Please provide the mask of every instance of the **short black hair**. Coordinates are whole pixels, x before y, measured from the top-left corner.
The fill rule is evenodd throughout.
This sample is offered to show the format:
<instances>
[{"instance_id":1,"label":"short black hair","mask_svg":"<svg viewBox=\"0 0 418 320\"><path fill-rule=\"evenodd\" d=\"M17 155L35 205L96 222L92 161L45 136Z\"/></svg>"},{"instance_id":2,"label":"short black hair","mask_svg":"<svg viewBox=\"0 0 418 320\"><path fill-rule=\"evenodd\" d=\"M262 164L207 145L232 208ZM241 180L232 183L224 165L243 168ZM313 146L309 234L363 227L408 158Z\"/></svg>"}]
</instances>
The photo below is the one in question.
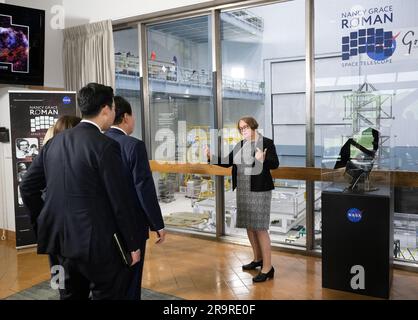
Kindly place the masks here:
<instances>
[{"instance_id":1,"label":"short black hair","mask_svg":"<svg viewBox=\"0 0 418 320\"><path fill-rule=\"evenodd\" d=\"M114 95L113 90L111 87L96 83L90 83L78 91L78 103L81 113L85 117L92 117L96 116L100 113L101 109L106 106L112 107Z\"/></svg>"},{"instance_id":2,"label":"short black hair","mask_svg":"<svg viewBox=\"0 0 418 320\"><path fill-rule=\"evenodd\" d=\"M115 116L114 125L119 125L122 121L125 113L127 113L132 116L132 109L130 104L127 100L120 96L116 96L114 97L115 107Z\"/></svg>"}]
</instances>

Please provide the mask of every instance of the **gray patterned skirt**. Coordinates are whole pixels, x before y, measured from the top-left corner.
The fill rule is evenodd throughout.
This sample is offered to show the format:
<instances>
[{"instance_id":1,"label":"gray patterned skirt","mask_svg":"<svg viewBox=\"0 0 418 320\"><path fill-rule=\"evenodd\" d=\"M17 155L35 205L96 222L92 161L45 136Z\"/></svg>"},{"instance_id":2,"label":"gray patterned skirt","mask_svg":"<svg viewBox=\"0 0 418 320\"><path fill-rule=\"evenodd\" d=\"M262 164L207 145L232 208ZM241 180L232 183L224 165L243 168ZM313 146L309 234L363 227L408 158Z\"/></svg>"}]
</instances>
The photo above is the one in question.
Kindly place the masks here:
<instances>
[{"instance_id":1,"label":"gray patterned skirt","mask_svg":"<svg viewBox=\"0 0 418 320\"><path fill-rule=\"evenodd\" d=\"M254 192L250 191L250 182L251 176L244 174L245 165L237 165L237 207L236 228L244 228L256 230L268 230L270 225L270 211L271 207L272 191Z\"/></svg>"}]
</instances>

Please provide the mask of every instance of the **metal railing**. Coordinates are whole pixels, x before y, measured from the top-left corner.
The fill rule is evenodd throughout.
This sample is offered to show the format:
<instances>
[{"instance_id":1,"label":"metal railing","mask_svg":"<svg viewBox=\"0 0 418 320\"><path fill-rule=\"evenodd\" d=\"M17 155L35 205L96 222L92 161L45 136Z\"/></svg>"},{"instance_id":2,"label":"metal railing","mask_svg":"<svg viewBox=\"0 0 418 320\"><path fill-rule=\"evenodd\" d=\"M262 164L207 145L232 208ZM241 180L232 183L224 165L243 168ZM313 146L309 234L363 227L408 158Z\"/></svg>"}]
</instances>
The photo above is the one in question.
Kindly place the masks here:
<instances>
[{"instance_id":1,"label":"metal railing","mask_svg":"<svg viewBox=\"0 0 418 320\"><path fill-rule=\"evenodd\" d=\"M262 17L258 16L251 12L247 10L243 9L244 10L237 10L225 13L228 14L232 17L252 27L254 27L261 32L265 31L264 30L264 21Z\"/></svg>"},{"instance_id":2,"label":"metal railing","mask_svg":"<svg viewBox=\"0 0 418 320\"><path fill-rule=\"evenodd\" d=\"M198 69L180 67L172 62L168 62L151 60L148 64L149 72L149 78L164 81L186 85L191 85L211 87L212 85L212 74L205 69L196 70ZM264 82L245 79L238 79L226 76L224 76L222 80L223 90L231 90L246 93L264 94ZM115 55L116 69L116 76L123 75L139 77L139 62L138 57L127 55L129 54L120 54Z\"/></svg>"}]
</instances>

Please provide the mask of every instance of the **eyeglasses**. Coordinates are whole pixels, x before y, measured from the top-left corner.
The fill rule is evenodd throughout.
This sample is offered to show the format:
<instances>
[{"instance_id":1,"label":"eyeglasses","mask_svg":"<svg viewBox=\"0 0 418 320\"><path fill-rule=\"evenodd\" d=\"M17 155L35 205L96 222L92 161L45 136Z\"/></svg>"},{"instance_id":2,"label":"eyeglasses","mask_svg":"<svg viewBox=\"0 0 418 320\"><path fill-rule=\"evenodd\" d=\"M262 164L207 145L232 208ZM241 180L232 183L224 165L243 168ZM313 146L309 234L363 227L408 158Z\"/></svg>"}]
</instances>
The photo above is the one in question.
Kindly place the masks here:
<instances>
[{"instance_id":1,"label":"eyeglasses","mask_svg":"<svg viewBox=\"0 0 418 320\"><path fill-rule=\"evenodd\" d=\"M247 125L246 125L242 127L239 127L239 131L242 132L245 130L249 129L250 127Z\"/></svg>"}]
</instances>

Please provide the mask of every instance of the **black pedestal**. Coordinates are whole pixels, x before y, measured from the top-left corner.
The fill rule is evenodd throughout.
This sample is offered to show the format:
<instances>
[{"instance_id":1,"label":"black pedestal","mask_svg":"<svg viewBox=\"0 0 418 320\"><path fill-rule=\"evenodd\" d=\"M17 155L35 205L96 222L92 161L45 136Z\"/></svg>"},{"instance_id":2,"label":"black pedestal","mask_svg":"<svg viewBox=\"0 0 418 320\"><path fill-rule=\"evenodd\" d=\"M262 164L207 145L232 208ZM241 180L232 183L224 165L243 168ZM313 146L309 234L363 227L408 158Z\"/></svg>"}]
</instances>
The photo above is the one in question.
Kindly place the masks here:
<instances>
[{"instance_id":1,"label":"black pedestal","mask_svg":"<svg viewBox=\"0 0 418 320\"><path fill-rule=\"evenodd\" d=\"M376 191L363 193L343 192L341 187L335 186L322 192L322 283L323 287L383 298L389 298L392 276L393 254L394 250L393 239L393 198L389 187L381 187Z\"/></svg>"}]
</instances>

